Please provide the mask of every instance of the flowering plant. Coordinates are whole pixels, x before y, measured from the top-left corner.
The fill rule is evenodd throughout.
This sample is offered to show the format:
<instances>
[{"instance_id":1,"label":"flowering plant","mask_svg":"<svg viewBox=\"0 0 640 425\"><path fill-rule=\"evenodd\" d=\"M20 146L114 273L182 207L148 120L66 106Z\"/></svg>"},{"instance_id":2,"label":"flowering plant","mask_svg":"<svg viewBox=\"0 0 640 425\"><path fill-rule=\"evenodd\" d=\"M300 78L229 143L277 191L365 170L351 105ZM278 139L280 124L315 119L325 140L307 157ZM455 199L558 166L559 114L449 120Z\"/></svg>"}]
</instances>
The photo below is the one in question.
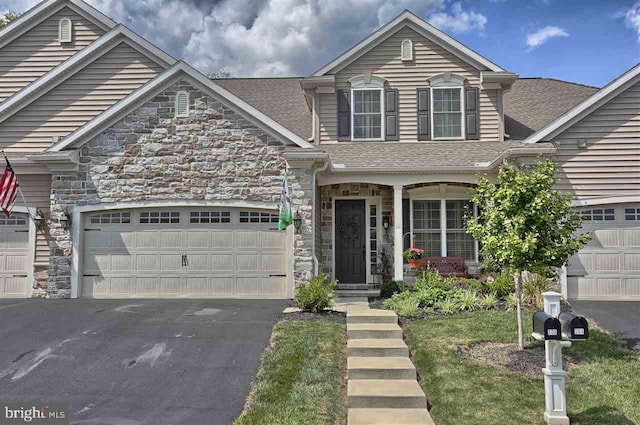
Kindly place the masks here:
<instances>
[{"instance_id":1,"label":"flowering plant","mask_svg":"<svg viewBox=\"0 0 640 425\"><path fill-rule=\"evenodd\" d=\"M424 253L424 250L417 248L410 248L403 252L403 257L407 260L417 260L421 259Z\"/></svg>"}]
</instances>

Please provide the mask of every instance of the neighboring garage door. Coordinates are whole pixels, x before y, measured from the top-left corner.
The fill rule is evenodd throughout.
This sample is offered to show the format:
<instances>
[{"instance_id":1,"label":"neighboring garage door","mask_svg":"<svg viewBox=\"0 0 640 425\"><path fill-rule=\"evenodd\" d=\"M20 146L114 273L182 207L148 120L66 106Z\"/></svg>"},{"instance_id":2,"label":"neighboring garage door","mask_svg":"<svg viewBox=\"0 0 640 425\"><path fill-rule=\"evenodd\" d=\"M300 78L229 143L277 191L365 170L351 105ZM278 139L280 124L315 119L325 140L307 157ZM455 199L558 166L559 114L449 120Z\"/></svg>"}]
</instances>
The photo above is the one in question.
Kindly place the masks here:
<instances>
[{"instance_id":1,"label":"neighboring garage door","mask_svg":"<svg viewBox=\"0 0 640 425\"><path fill-rule=\"evenodd\" d=\"M640 204L624 204L612 206L590 207L581 209L585 220L583 226L584 230L592 232L592 241L570 260L567 270L568 298L573 299L612 300L640 300Z\"/></svg>"},{"instance_id":2,"label":"neighboring garage door","mask_svg":"<svg viewBox=\"0 0 640 425\"><path fill-rule=\"evenodd\" d=\"M174 208L113 211L86 213L84 219L84 247L82 289L81 296L100 298L134 297L177 298L184 297L205 298L210 297L283 298L287 296L286 256L286 232L277 230L278 214L271 212L243 209Z\"/></svg>"},{"instance_id":3,"label":"neighboring garage door","mask_svg":"<svg viewBox=\"0 0 640 425\"><path fill-rule=\"evenodd\" d=\"M0 298L26 297L28 289L27 280L28 255L29 251L28 246L29 242L28 217L26 214L13 214L11 218L7 218L3 213L0 219Z\"/></svg>"}]
</instances>

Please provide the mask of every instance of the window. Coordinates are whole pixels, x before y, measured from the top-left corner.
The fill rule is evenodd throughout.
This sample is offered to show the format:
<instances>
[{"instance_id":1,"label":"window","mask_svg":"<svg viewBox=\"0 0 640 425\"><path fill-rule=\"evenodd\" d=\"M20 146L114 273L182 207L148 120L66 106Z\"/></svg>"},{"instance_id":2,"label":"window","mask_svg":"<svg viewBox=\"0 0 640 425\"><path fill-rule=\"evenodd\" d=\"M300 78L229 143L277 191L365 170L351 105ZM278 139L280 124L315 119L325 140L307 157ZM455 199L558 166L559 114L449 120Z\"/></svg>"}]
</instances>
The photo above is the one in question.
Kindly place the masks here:
<instances>
[{"instance_id":1,"label":"window","mask_svg":"<svg viewBox=\"0 0 640 425\"><path fill-rule=\"evenodd\" d=\"M599 209L585 210L581 211L582 217L585 222L592 221L615 221L615 212L613 208L606 209Z\"/></svg>"},{"instance_id":2,"label":"window","mask_svg":"<svg viewBox=\"0 0 640 425\"><path fill-rule=\"evenodd\" d=\"M180 224L180 212L176 211L155 211L153 212L142 212L140 215L140 224Z\"/></svg>"},{"instance_id":3,"label":"window","mask_svg":"<svg viewBox=\"0 0 640 425\"><path fill-rule=\"evenodd\" d=\"M176 113L176 117L189 117L189 93L184 91L179 91L176 95L176 103L175 107Z\"/></svg>"},{"instance_id":4,"label":"window","mask_svg":"<svg viewBox=\"0 0 640 425\"><path fill-rule=\"evenodd\" d=\"M127 224L131 223L131 212L115 212L113 213L108 213L92 215L90 219L91 224Z\"/></svg>"},{"instance_id":5,"label":"window","mask_svg":"<svg viewBox=\"0 0 640 425\"><path fill-rule=\"evenodd\" d=\"M190 212L190 223L195 223L204 224L211 223L215 224L220 223L231 223L231 213L228 211L201 211L199 212Z\"/></svg>"},{"instance_id":6,"label":"window","mask_svg":"<svg viewBox=\"0 0 640 425\"><path fill-rule=\"evenodd\" d=\"M406 39L402 41L401 46L401 57L402 61L409 61L413 60L413 50L412 41L408 39Z\"/></svg>"},{"instance_id":7,"label":"window","mask_svg":"<svg viewBox=\"0 0 640 425\"><path fill-rule=\"evenodd\" d=\"M441 256L441 229L440 210L441 204L439 200L413 200L413 231L415 238L417 247L425 251L424 256L426 257Z\"/></svg>"},{"instance_id":8,"label":"window","mask_svg":"<svg viewBox=\"0 0 640 425\"><path fill-rule=\"evenodd\" d=\"M0 219L0 225L18 226L25 225L26 225L26 217L22 216L19 216L15 215L10 218L7 218L7 217L3 215Z\"/></svg>"},{"instance_id":9,"label":"window","mask_svg":"<svg viewBox=\"0 0 640 425\"><path fill-rule=\"evenodd\" d=\"M369 217L370 223L370 255L371 273L375 275L378 271L378 248L377 231L378 227L377 210L377 205L370 205Z\"/></svg>"},{"instance_id":10,"label":"window","mask_svg":"<svg viewBox=\"0 0 640 425\"><path fill-rule=\"evenodd\" d=\"M433 139L442 139L461 138L463 135L462 122L462 88L432 88Z\"/></svg>"},{"instance_id":11,"label":"window","mask_svg":"<svg viewBox=\"0 0 640 425\"><path fill-rule=\"evenodd\" d=\"M59 21L59 42L63 43L67 43L72 41L72 21L68 18L64 18Z\"/></svg>"},{"instance_id":12,"label":"window","mask_svg":"<svg viewBox=\"0 0 640 425\"><path fill-rule=\"evenodd\" d=\"M464 200L448 200L446 203L446 213L447 217L446 230L447 256L456 257L462 257L466 260L475 261L475 242L472 236L466 233L465 218L466 214L472 213L472 203Z\"/></svg>"},{"instance_id":13,"label":"window","mask_svg":"<svg viewBox=\"0 0 640 425\"><path fill-rule=\"evenodd\" d=\"M261 212L249 211L240 211L240 223L279 223L279 214L274 214Z\"/></svg>"},{"instance_id":14,"label":"window","mask_svg":"<svg viewBox=\"0 0 640 425\"><path fill-rule=\"evenodd\" d=\"M625 220L628 221L640 221L640 208L625 208Z\"/></svg>"},{"instance_id":15,"label":"window","mask_svg":"<svg viewBox=\"0 0 640 425\"><path fill-rule=\"evenodd\" d=\"M362 89L352 90L353 120L353 140L381 140L383 132L382 129L382 89Z\"/></svg>"}]
</instances>

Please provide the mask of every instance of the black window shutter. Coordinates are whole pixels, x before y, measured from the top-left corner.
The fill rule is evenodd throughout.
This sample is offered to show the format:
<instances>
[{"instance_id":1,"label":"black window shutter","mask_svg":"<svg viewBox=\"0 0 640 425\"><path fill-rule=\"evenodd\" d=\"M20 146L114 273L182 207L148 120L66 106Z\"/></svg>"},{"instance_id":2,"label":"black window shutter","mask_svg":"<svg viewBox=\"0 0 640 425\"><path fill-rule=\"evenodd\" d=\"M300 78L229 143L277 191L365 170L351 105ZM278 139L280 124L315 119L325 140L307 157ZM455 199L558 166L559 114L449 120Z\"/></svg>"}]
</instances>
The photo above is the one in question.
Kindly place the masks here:
<instances>
[{"instance_id":1,"label":"black window shutter","mask_svg":"<svg viewBox=\"0 0 640 425\"><path fill-rule=\"evenodd\" d=\"M337 136L339 141L349 141L351 138L351 118L350 95L350 90L337 90Z\"/></svg>"},{"instance_id":2,"label":"black window shutter","mask_svg":"<svg viewBox=\"0 0 640 425\"><path fill-rule=\"evenodd\" d=\"M398 107L398 89L386 89L385 92L385 140L391 141L395 141L399 140Z\"/></svg>"},{"instance_id":3,"label":"black window shutter","mask_svg":"<svg viewBox=\"0 0 640 425\"><path fill-rule=\"evenodd\" d=\"M430 88L417 88L417 136L418 140L431 140L430 108Z\"/></svg>"},{"instance_id":4,"label":"black window shutter","mask_svg":"<svg viewBox=\"0 0 640 425\"><path fill-rule=\"evenodd\" d=\"M465 88L465 125L466 139L473 140L479 139L479 92L478 88Z\"/></svg>"}]
</instances>

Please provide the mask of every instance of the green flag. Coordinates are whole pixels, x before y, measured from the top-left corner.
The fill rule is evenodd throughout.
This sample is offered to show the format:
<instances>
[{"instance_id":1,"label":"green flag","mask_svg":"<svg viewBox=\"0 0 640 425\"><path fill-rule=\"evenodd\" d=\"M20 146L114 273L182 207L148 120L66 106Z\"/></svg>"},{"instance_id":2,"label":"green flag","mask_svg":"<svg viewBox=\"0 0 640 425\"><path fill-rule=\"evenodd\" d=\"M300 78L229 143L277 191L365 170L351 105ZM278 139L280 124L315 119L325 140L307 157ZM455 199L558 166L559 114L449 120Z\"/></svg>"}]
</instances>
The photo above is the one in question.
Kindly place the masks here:
<instances>
[{"instance_id":1,"label":"green flag","mask_svg":"<svg viewBox=\"0 0 640 425\"><path fill-rule=\"evenodd\" d=\"M287 178L285 173L283 180L281 196L280 201L280 208L278 228L279 230L283 230L292 224L292 218L291 199L289 194Z\"/></svg>"}]
</instances>

